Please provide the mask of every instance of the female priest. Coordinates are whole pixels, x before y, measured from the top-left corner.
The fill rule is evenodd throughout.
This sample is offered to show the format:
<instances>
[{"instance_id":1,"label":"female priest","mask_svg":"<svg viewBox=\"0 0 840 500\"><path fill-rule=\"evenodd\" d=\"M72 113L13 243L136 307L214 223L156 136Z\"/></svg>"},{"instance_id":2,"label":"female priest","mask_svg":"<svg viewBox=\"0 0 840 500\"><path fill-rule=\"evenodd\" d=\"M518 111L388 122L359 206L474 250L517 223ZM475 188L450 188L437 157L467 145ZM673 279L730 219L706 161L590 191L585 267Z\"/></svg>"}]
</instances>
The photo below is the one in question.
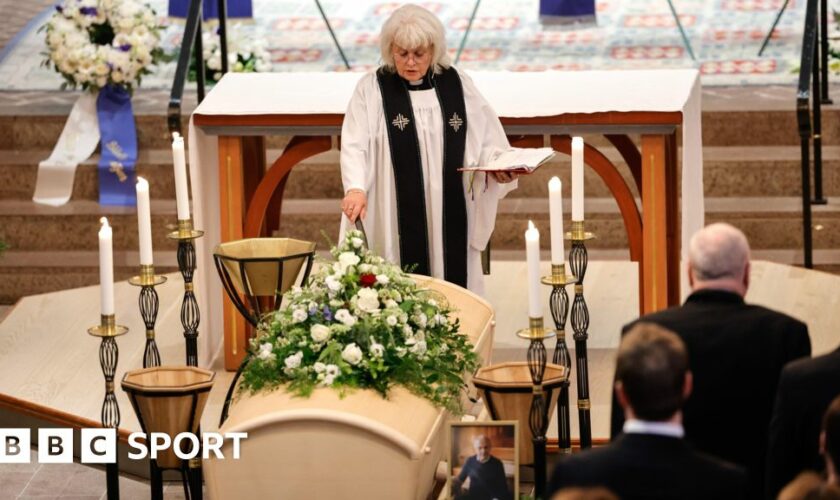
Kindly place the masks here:
<instances>
[{"instance_id":1,"label":"female priest","mask_svg":"<svg viewBox=\"0 0 840 500\"><path fill-rule=\"evenodd\" d=\"M389 261L413 268L413 272L445 279L481 294L484 286L479 253L486 247L494 227L498 201L516 187L515 174L495 173L486 178L484 173L470 174L457 171L460 167L485 165L493 154L510 147L498 118L468 76L452 67L447 52L443 25L430 11L415 5L406 5L396 10L382 27L380 41L383 66L361 78L350 101L342 127L340 163L345 196L342 202L341 238L350 224L361 216L371 249Z\"/></svg>"}]
</instances>

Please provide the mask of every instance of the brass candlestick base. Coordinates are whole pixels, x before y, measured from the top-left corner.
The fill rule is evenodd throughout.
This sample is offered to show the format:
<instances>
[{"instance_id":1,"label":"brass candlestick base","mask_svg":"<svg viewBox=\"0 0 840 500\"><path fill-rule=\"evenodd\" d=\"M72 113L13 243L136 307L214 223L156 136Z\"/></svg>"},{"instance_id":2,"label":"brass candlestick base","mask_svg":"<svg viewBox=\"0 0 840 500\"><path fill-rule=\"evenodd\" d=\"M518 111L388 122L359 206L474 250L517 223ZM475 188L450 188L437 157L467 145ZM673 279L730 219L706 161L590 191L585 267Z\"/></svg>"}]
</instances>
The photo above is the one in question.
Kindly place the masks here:
<instances>
[{"instance_id":1,"label":"brass candlestick base","mask_svg":"<svg viewBox=\"0 0 840 500\"><path fill-rule=\"evenodd\" d=\"M516 335L520 338L528 340L542 340L554 337L556 333L552 330L546 330L544 327L543 318L530 317L529 320L529 327L517 331Z\"/></svg>"},{"instance_id":2,"label":"brass candlestick base","mask_svg":"<svg viewBox=\"0 0 840 500\"><path fill-rule=\"evenodd\" d=\"M101 315L101 321L99 325L87 329L89 335L102 338L122 336L128 332L128 327L121 325L117 325L115 321L115 315Z\"/></svg>"},{"instance_id":3,"label":"brass candlestick base","mask_svg":"<svg viewBox=\"0 0 840 500\"><path fill-rule=\"evenodd\" d=\"M140 265L140 276L134 276L128 280L131 285L141 287L138 303L141 315L146 328L146 345L144 351L143 368L161 366L161 359L155 339L155 327L159 306L159 298L155 287L166 282L167 277L155 274L153 265Z\"/></svg>"},{"instance_id":4,"label":"brass candlestick base","mask_svg":"<svg viewBox=\"0 0 840 500\"><path fill-rule=\"evenodd\" d=\"M587 241L595 238L596 237L593 233L585 231L585 225L584 221L572 221L572 226L571 231L566 232L564 236L566 240L579 241ZM574 273L574 270L571 271Z\"/></svg>"},{"instance_id":5,"label":"brass candlestick base","mask_svg":"<svg viewBox=\"0 0 840 500\"><path fill-rule=\"evenodd\" d=\"M168 237L178 241L177 259L180 271L183 277L185 290L181 310L181 318L186 346L186 365L191 366L197 366L197 344L198 328L200 321L200 312L194 292L193 276L196 266L196 258L194 240L204 235L203 231L193 229L192 219L178 219L177 230L169 234Z\"/></svg>"},{"instance_id":6,"label":"brass candlestick base","mask_svg":"<svg viewBox=\"0 0 840 500\"><path fill-rule=\"evenodd\" d=\"M193 228L193 223L192 219L179 219L176 230L171 232L167 236L168 238L174 240L193 240L201 237L205 234L203 230L197 230Z\"/></svg>"}]
</instances>

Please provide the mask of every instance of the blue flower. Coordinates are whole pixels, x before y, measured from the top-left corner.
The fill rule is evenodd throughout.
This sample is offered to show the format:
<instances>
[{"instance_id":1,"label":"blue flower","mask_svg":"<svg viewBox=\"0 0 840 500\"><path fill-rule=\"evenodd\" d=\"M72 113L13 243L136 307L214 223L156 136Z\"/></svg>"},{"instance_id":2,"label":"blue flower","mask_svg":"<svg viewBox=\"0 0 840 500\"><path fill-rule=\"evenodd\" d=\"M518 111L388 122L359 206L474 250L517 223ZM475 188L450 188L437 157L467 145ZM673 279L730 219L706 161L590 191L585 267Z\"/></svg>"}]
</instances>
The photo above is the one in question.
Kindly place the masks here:
<instances>
[{"instance_id":1,"label":"blue flower","mask_svg":"<svg viewBox=\"0 0 840 500\"><path fill-rule=\"evenodd\" d=\"M324 304L323 311L324 319L327 321L332 321L333 319L333 315L328 306Z\"/></svg>"},{"instance_id":2,"label":"blue flower","mask_svg":"<svg viewBox=\"0 0 840 500\"><path fill-rule=\"evenodd\" d=\"M128 52L131 48L131 44L123 44L119 46L118 49L123 52Z\"/></svg>"},{"instance_id":3,"label":"blue flower","mask_svg":"<svg viewBox=\"0 0 840 500\"><path fill-rule=\"evenodd\" d=\"M91 16L96 16L98 13L98 9L95 7L83 7L79 9L79 12L84 15Z\"/></svg>"}]
</instances>

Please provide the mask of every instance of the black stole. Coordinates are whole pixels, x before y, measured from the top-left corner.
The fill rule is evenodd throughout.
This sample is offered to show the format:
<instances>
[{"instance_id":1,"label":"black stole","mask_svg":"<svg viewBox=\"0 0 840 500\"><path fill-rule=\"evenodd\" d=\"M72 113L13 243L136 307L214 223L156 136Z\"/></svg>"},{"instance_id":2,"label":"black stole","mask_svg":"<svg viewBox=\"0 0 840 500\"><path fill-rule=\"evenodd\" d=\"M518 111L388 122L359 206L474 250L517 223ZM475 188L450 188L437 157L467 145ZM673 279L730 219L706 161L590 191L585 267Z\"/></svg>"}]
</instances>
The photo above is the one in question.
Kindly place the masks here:
<instances>
[{"instance_id":1,"label":"black stole","mask_svg":"<svg viewBox=\"0 0 840 500\"><path fill-rule=\"evenodd\" d=\"M405 266L414 265L414 273L431 275L423 174L415 121L407 84L399 75L380 68L376 73L382 95L395 181L401 265ZM442 111L444 133L443 164L443 226L444 280L467 287L467 214L462 175L457 169L463 166L467 126L464 97L460 79L455 69L450 68L431 77Z\"/></svg>"}]
</instances>

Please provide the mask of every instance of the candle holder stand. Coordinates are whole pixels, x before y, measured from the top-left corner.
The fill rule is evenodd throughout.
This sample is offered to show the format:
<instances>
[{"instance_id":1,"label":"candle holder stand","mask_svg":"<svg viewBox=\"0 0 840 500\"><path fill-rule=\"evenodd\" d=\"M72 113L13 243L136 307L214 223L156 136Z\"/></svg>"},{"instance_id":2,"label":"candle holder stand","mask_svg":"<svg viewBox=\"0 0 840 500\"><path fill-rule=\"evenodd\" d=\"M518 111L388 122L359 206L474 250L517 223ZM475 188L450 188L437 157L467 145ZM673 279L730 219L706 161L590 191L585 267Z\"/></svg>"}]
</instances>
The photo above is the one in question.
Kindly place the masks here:
<instances>
[{"instance_id":1,"label":"candle holder stand","mask_svg":"<svg viewBox=\"0 0 840 500\"><path fill-rule=\"evenodd\" d=\"M569 297L565 288L575 281L574 276L566 275L564 264L556 265L552 264L552 274L541 279L542 284L552 287L549 302L550 310L555 327L556 335L556 342L553 354L553 364L563 366L566 377L566 381L561 388L557 408L558 448L562 454L571 454L571 441L569 395L569 378L571 367L571 358L566 341L565 330L569 309Z\"/></svg>"},{"instance_id":2,"label":"candle holder stand","mask_svg":"<svg viewBox=\"0 0 840 500\"><path fill-rule=\"evenodd\" d=\"M116 338L129 332L127 327L115 324L115 315L102 315L100 324L87 330L90 335L100 338L99 359L105 381L105 394L101 411L101 424L103 428L114 429L117 433L120 422L120 413L119 406L114 393L114 380L119 354ZM106 464L106 474L107 494L108 500L119 500L119 477L118 456L113 463Z\"/></svg>"},{"instance_id":3,"label":"candle holder stand","mask_svg":"<svg viewBox=\"0 0 840 500\"><path fill-rule=\"evenodd\" d=\"M547 472L546 455L546 434L548 426L548 413L549 403L543 388L543 379L546 367L547 357L544 340L554 336L555 332L544 328L543 317L530 317L529 322L529 327L516 332L518 337L530 341L527 353L527 360L533 386L533 393L529 415L529 426L533 436L532 443L534 450L534 464L535 498L544 498Z\"/></svg>"},{"instance_id":4,"label":"candle holder stand","mask_svg":"<svg viewBox=\"0 0 840 500\"><path fill-rule=\"evenodd\" d=\"M155 287L166 282L167 278L161 275L155 275L154 265L140 265L140 274L129 279L129 284L140 287L140 292L138 301L140 313L146 328L146 342L143 360L143 368L156 367L161 365L161 359L155 339L155 326L159 308L159 297Z\"/></svg>"},{"instance_id":5,"label":"candle holder stand","mask_svg":"<svg viewBox=\"0 0 840 500\"><path fill-rule=\"evenodd\" d=\"M574 334L577 373L578 411L580 431L580 448L585 449L590 448L592 444L591 431L591 403L589 397L587 345L589 322L589 313L584 296L584 279L588 264L588 253L585 242L596 237L591 233L585 231L584 221L573 221L571 232L566 233L566 239L570 239L572 244L569 256L570 271L575 278L575 294L571 309L571 323Z\"/></svg>"},{"instance_id":6,"label":"candle holder stand","mask_svg":"<svg viewBox=\"0 0 840 500\"><path fill-rule=\"evenodd\" d=\"M200 321L200 313L194 290L193 278L196 265L196 257L194 240L204 235L203 231L194 229L192 219L179 219L176 231L169 233L167 238L178 241L177 258L179 269L183 277L185 290L181 309L181 320L184 332L186 347L186 365L191 366L197 366L198 362L197 346L198 328Z\"/></svg>"}]
</instances>

